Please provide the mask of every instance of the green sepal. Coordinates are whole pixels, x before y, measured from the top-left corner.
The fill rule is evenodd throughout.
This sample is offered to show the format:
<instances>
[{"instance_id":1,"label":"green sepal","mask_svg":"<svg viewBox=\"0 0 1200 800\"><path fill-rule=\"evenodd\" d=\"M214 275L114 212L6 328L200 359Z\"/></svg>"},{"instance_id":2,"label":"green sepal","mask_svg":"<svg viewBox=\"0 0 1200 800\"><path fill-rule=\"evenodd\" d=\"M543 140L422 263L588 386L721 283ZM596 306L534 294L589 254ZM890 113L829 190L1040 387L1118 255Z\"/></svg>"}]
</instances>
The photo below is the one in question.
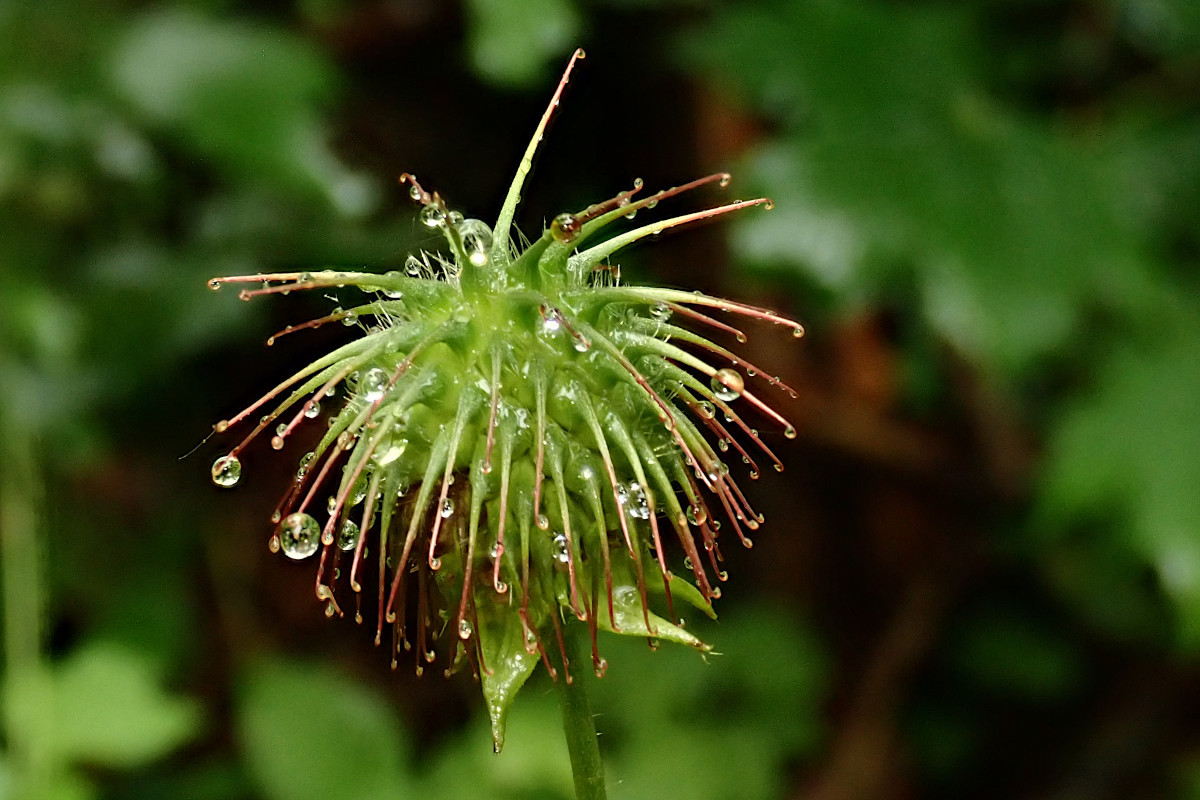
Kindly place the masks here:
<instances>
[{"instance_id":1,"label":"green sepal","mask_svg":"<svg viewBox=\"0 0 1200 800\"><path fill-rule=\"evenodd\" d=\"M613 585L613 608L614 616L610 617L607 603L602 600L599 604L597 623L600 629L626 635L642 636L670 641L690 646L705 652L711 652L711 646L696 637L686 630L651 612L644 615L636 584ZM648 628L646 624L647 615L653 629Z\"/></svg>"},{"instance_id":2,"label":"green sepal","mask_svg":"<svg viewBox=\"0 0 1200 800\"><path fill-rule=\"evenodd\" d=\"M711 652L711 647L688 631L648 610L644 611L637 585L627 564L620 563L623 559L613 564L612 613L610 617L608 603L602 598L598 604L597 625L602 630L628 635L642 636L670 641L690 646L705 652ZM681 580L671 586L682 585L687 582ZM647 617L651 627L646 626Z\"/></svg>"},{"instance_id":3,"label":"green sepal","mask_svg":"<svg viewBox=\"0 0 1200 800\"><path fill-rule=\"evenodd\" d=\"M490 719L494 749L498 754L503 748L508 711L518 692L538 664L539 658L537 653L530 654L524 647L525 631L519 616L506 604L496 605L495 594L489 587L476 591L477 612L479 627L478 634L483 663L480 672L482 687Z\"/></svg>"},{"instance_id":4,"label":"green sepal","mask_svg":"<svg viewBox=\"0 0 1200 800\"><path fill-rule=\"evenodd\" d=\"M701 611L712 620L717 620L717 615L712 605L691 582L672 573L668 573L670 591L673 598L681 598L690 605ZM659 580L653 578L647 575L647 587L648 591L665 594L663 583Z\"/></svg>"}]
</instances>

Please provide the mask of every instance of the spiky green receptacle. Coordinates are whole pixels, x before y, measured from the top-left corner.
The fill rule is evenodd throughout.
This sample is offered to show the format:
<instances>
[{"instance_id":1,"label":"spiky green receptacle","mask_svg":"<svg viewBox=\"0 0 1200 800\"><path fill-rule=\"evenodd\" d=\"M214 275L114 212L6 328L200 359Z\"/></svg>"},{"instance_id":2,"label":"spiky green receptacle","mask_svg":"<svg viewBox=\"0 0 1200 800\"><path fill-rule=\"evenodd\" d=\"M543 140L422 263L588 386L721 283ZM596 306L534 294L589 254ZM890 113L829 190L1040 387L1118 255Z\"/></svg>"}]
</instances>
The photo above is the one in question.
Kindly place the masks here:
<instances>
[{"instance_id":1,"label":"spiky green receptacle","mask_svg":"<svg viewBox=\"0 0 1200 800\"><path fill-rule=\"evenodd\" d=\"M519 253L508 241L512 215L535 148L570 73L569 67L527 151L495 228L461 216L405 175L425 224L444 232L450 257L410 257L405 273L314 272L219 278L209 284L262 282L240 296L348 285L376 295L371 302L301 326L310 327L337 319L359 323L367 334L310 364L241 414L216 426L219 432L279 400L246 439L212 467L217 484L232 486L241 474L240 451L259 433L277 425L272 443L278 450L295 427L320 414L320 403L342 389L345 401L273 515L271 546L296 559L320 554L315 590L330 615L341 613L332 576L343 573L359 604L368 554L375 550L377 644L391 624L394 653L414 648L418 673L437 657L432 641L448 630L450 668L469 662L481 678L499 750L508 706L540 659L553 675L571 679L562 646L562 621L573 616L589 625L596 673L607 668L595 642L598 629L708 648L678 623L672 598L680 598L711 615L721 572L718 529L703 492L714 496L740 540L760 523L700 428L708 428L722 453L733 446L757 477L757 466L729 431L737 426L783 468L731 403L754 404L794 436L793 428L745 388L743 376L730 367L716 368L681 343L753 369L731 353L670 320L682 316L745 336L694 307L724 309L800 329L800 325L766 311L699 294L621 284L605 259L629 243L679 224L768 201L741 202L644 226L583 248L606 225L677 193L729 177L717 174L634 202L635 188L576 214L559 215L540 238ZM673 575L664 542L671 534L680 542L695 584ZM661 595L669 620L651 611L650 594ZM312 514L315 506L328 516L322 527ZM337 491L319 491L334 478Z\"/></svg>"}]
</instances>

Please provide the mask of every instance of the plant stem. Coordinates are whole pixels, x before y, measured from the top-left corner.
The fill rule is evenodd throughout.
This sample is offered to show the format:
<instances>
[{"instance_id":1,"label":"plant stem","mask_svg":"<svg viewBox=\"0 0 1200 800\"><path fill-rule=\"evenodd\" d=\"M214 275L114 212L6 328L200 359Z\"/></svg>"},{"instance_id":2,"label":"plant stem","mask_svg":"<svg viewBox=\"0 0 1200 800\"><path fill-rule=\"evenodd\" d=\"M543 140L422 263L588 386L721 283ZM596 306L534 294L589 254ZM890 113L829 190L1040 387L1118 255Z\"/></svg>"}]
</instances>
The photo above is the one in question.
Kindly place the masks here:
<instances>
[{"instance_id":1,"label":"plant stem","mask_svg":"<svg viewBox=\"0 0 1200 800\"><path fill-rule=\"evenodd\" d=\"M47 797L50 777L53 725L47 714L52 700L41 649L43 603L38 533L41 490L33 443L29 435L15 426L0 423L0 449L6 454L0 476L0 563L2 569L3 617L5 661L4 694L7 699L3 725L8 744L10 767L20 787L16 793L26 797Z\"/></svg>"},{"instance_id":2,"label":"plant stem","mask_svg":"<svg viewBox=\"0 0 1200 800\"><path fill-rule=\"evenodd\" d=\"M583 675L575 675L569 683L560 670L557 682L563 715L563 725L569 751L577 800L606 800L606 794L603 765L600 753L598 737L585 686Z\"/></svg>"}]
</instances>

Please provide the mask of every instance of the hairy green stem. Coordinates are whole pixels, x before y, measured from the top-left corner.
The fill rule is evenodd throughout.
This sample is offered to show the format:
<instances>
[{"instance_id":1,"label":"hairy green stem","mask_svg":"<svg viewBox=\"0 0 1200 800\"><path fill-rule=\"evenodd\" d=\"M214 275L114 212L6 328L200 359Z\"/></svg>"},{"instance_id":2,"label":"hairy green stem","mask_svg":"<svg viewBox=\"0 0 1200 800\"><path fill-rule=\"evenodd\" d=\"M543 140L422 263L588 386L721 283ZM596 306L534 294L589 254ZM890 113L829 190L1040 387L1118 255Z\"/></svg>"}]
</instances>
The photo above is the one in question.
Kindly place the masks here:
<instances>
[{"instance_id":1,"label":"hairy green stem","mask_svg":"<svg viewBox=\"0 0 1200 800\"><path fill-rule=\"evenodd\" d=\"M563 715L563 725L569 751L577 800L606 800L606 794L603 765L600 753L598 738L583 675L575 675L572 681L568 682L560 670L557 683ZM556 643L547 650L558 650Z\"/></svg>"}]
</instances>

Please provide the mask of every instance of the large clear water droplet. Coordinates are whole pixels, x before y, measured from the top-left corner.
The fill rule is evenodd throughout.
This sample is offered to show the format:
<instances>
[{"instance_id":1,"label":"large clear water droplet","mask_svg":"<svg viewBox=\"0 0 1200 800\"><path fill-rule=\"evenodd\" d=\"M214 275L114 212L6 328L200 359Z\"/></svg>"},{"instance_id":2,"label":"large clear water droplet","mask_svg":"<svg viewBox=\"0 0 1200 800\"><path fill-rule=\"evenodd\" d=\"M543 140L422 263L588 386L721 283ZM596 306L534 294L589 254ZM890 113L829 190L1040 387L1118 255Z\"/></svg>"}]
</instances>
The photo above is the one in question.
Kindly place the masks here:
<instances>
[{"instance_id":1,"label":"large clear water droplet","mask_svg":"<svg viewBox=\"0 0 1200 800\"><path fill-rule=\"evenodd\" d=\"M389 288L381 290L385 297L392 299L399 299L403 296L403 292L399 289L395 288ZM402 277L398 271L388 271L383 277L389 281L398 281Z\"/></svg>"},{"instance_id":2,"label":"large clear water droplet","mask_svg":"<svg viewBox=\"0 0 1200 800\"><path fill-rule=\"evenodd\" d=\"M473 266L480 267L486 265L489 259L493 240L493 236L489 227L479 219L466 219L458 227L464 252L468 260Z\"/></svg>"},{"instance_id":3,"label":"large clear water droplet","mask_svg":"<svg viewBox=\"0 0 1200 800\"><path fill-rule=\"evenodd\" d=\"M377 366L366 371L359 382L358 391L367 402L374 402L382 397L388 385L388 373Z\"/></svg>"},{"instance_id":4,"label":"large clear water droplet","mask_svg":"<svg viewBox=\"0 0 1200 800\"><path fill-rule=\"evenodd\" d=\"M240 480L242 469L240 461L236 456L228 455L218 458L212 465L211 471L213 482L217 485L224 488L230 488L236 485Z\"/></svg>"},{"instance_id":5,"label":"large clear water droplet","mask_svg":"<svg viewBox=\"0 0 1200 800\"><path fill-rule=\"evenodd\" d=\"M435 228L445 225L446 213L443 209L436 205L428 205L422 209L419 216L423 224L431 228Z\"/></svg>"},{"instance_id":6,"label":"large clear water droplet","mask_svg":"<svg viewBox=\"0 0 1200 800\"><path fill-rule=\"evenodd\" d=\"M543 304L539 309L542 318L539 327L539 333L545 337L551 338L556 337L561 333L563 327L561 313L556 309L545 304Z\"/></svg>"},{"instance_id":7,"label":"large clear water droplet","mask_svg":"<svg viewBox=\"0 0 1200 800\"><path fill-rule=\"evenodd\" d=\"M569 556L567 539L564 533L556 533L552 540L552 552L556 561L562 564L567 564L569 560Z\"/></svg>"},{"instance_id":8,"label":"large clear water droplet","mask_svg":"<svg viewBox=\"0 0 1200 800\"><path fill-rule=\"evenodd\" d=\"M340 549L344 551L354 550L357 545L360 534L360 528L354 521L346 520L341 527L337 540L337 544Z\"/></svg>"},{"instance_id":9,"label":"large clear water droplet","mask_svg":"<svg viewBox=\"0 0 1200 800\"><path fill-rule=\"evenodd\" d=\"M623 502L626 510L630 516L636 519L649 519L650 515L649 507L645 492L639 483L631 482L626 490L622 487L623 494Z\"/></svg>"},{"instance_id":10,"label":"large clear water droplet","mask_svg":"<svg viewBox=\"0 0 1200 800\"><path fill-rule=\"evenodd\" d=\"M564 213L555 217L552 221L550 228L551 236L558 242L565 244L569 243L579 236L582 224L578 218L568 213Z\"/></svg>"},{"instance_id":11,"label":"large clear water droplet","mask_svg":"<svg viewBox=\"0 0 1200 800\"><path fill-rule=\"evenodd\" d=\"M385 443L381 444L376 450L372 456L372 461L381 467L386 466L392 463L402 456L408 445L408 439L394 438Z\"/></svg>"},{"instance_id":12,"label":"large clear water droplet","mask_svg":"<svg viewBox=\"0 0 1200 800\"><path fill-rule=\"evenodd\" d=\"M301 560L312 556L319 548L321 528L314 517L302 512L298 512L290 515L284 520L280 534L282 542L281 548L285 555L295 560Z\"/></svg>"},{"instance_id":13,"label":"large clear water droplet","mask_svg":"<svg viewBox=\"0 0 1200 800\"><path fill-rule=\"evenodd\" d=\"M321 411L320 403L315 400L311 400L304 406L304 416L309 419L317 417Z\"/></svg>"},{"instance_id":14,"label":"large clear water droplet","mask_svg":"<svg viewBox=\"0 0 1200 800\"><path fill-rule=\"evenodd\" d=\"M744 380L740 374L731 368L722 368L714 374L710 384L715 396L726 402L734 400L741 396L744 389Z\"/></svg>"}]
</instances>

